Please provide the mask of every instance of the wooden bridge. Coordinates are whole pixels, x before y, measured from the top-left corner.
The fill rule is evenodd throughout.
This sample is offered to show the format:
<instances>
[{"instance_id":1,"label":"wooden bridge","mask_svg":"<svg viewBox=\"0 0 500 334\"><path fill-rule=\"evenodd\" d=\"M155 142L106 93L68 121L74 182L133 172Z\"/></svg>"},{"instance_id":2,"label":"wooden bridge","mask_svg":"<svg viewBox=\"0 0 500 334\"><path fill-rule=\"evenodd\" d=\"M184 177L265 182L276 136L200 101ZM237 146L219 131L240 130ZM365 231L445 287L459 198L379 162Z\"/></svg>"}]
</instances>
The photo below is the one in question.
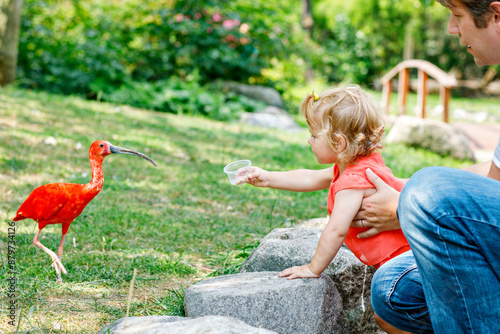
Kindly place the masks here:
<instances>
[{"instance_id":1,"label":"wooden bridge","mask_svg":"<svg viewBox=\"0 0 500 334\"><path fill-rule=\"evenodd\" d=\"M381 80L383 87L383 93L382 98L387 114L389 111L391 94L392 92L392 80L399 73L398 100L399 114L405 114L407 97L409 90L410 72L410 68L418 68L418 87L417 91L418 107L418 111L423 119L426 115L426 111L425 107L427 95L427 82L428 76L432 77L439 83L440 99L443 106L443 118L444 122L449 122L449 112L448 105L451 95L451 88L457 86L457 82L455 78L428 61L422 60L405 60L388 72Z\"/></svg>"}]
</instances>

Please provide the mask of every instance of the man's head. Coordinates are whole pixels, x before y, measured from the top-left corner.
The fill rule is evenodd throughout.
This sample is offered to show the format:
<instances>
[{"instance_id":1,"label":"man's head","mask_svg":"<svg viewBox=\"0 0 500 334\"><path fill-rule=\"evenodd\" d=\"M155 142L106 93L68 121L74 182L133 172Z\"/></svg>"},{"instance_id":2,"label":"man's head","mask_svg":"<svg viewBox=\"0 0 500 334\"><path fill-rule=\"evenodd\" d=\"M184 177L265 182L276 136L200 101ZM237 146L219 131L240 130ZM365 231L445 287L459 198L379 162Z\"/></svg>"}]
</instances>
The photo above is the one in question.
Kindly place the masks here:
<instances>
[{"instance_id":1,"label":"man's head","mask_svg":"<svg viewBox=\"0 0 500 334\"><path fill-rule=\"evenodd\" d=\"M437 0L451 11L448 27L448 32L459 36L461 45L467 45L467 51L472 54L477 65L489 65L500 64L500 1L482 0Z\"/></svg>"},{"instance_id":2,"label":"man's head","mask_svg":"<svg viewBox=\"0 0 500 334\"><path fill-rule=\"evenodd\" d=\"M493 13L489 6L493 2L499 2L496 0L436 0L444 6L450 9L459 5L463 5L472 16L475 24L477 28L484 28L488 25L488 20Z\"/></svg>"}]
</instances>

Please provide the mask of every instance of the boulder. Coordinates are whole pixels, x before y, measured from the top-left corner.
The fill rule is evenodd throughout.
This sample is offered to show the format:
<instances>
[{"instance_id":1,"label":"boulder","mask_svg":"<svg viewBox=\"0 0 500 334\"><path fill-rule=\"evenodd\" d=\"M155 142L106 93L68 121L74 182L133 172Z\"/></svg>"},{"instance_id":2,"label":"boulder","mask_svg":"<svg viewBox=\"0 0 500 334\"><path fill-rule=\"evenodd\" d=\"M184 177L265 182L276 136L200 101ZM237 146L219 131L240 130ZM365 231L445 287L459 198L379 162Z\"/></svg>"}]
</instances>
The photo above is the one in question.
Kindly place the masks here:
<instances>
[{"instance_id":1,"label":"boulder","mask_svg":"<svg viewBox=\"0 0 500 334\"><path fill-rule=\"evenodd\" d=\"M257 85L252 85L244 84L236 82L228 81L223 81L222 84L223 89L235 92L237 94L243 95L256 100L264 102L269 105L284 109L284 102L279 92L273 88L269 87L265 87Z\"/></svg>"},{"instance_id":2,"label":"boulder","mask_svg":"<svg viewBox=\"0 0 500 334\"><path fill-rule=\"evenodd\" d=\"M329 220L329 216L326 217L309 219L293 226L296 228L313 228L324 229L326 226Z\"/></svg>"},{"instance_id":3,"label":"boulder","mask_svg":"<svg viewBox=\"0 0 500 334\"><path fill-rule=\"evenodd\" d=\"M322 230L318 228L276 228L263 238L257 248L248 257L240 268L240 272L278 271L280 271L293 266L306 264L310 262L315 252ZM338 260L348 253L341 252Z\"/></svg>"},{"instance_id":4,"label":"boulder","mask_svg":"<svg viewBox=\"0 0 500 334\"><path fill-rule=\"evenodd\" d=\"M387 144L396 143L403 143L409 146L420 147L434 152L444 156L450 156L459 159L468 159L475 161L474 153L469 144L468 140L461 130L449 124L440 121L409 116L402 115L397 118L386 138Z\"/></svg>"},{"instance_id":5,"label":"boulder","mask_svg":"<svg viewBox=\"0 0 500 334\"><path fill-rule=\"evenodd\" d=\"M342 298L344 314L349 324L349 333L360 333L376 332L378 327L374 320L370 297L370 285L375 269L365 265L357 259L347 247L343 245L334 259L324 273L334 280L336 288ZM315 252L322 230L317 228L279 228L270 232L267 236L263 238L260 244L249 256L241 267L240 272L280 271L293 266L303 265L310 262ZM321 224L322 220L317 220Z\"/></svg>"},{"instance_id":6,"label":"boulder","mask_svg":"<svg viewBox=\"0 0 500 334\"><path fill-rule=\"evenodd\" d=\"M218 316L209 316L197 318L189 318L174 316L146 316L142 317L129 317L127 320L127 326L125 329L125 318L118 320L102 329L98 334L179 334L197 334L201 333L212 334L272 334L276 332L260 328L252 327L240 320L234 318Z\"/></svg>"},{"instance_id":7,"label":"boulder","mask_svg":"<svg viewBox=\"0 0 500 334\"><path fill-rule=\"evenodd\" d=\"M271 106L267 106L264 110L251 113L247 112L243 113L240 118L240 122L251 125L269 128L274 128L293 132L296 131L301 131L303 130L287 112L281 109Z\"/></svg>"},{"instance_id":8,"label":"boulder","mask_svg":"<svg viewBox=\"0 0 500 334\"><path fill-rule=\"evenodd\" d=\"M146 316L142 317L136 317L122 318L106 326L97 333L100 334L119 334L158 333L157 330L170 323L176 322L184 320L184 318L179 316ZM127 323L127 327L125 329L125 322Z\"/></svg>"},{"instance_id":9,"label":"boulder","mask_svg":"<svg viewBox=\"0 0 500 334\"><path fill-rule=\"evenodd\" d=\"M318 279L300 279L290 280L279 277L279 272L257 272L255 273L244 273L208 278L188 288L185 293L184 303L186 314L190 317L197 317L209 315L219 315L233 317L241 320L250 325L282 333L312 334L317 333L347 333L346 323L342 313L342 302L333 282L328 276L323 275Z\"/></svg>"},{"instance_id":10,"label":"boulder","mask_svg":"<svg viewBox=\"0 0 500 334\"><path fill-rule=\"evenodd\" d=\"M494 80L496 81L491 81L485 88L485 93L488 95L496 96L500 96L500 80Z\"/></svg>"}]
</instances>

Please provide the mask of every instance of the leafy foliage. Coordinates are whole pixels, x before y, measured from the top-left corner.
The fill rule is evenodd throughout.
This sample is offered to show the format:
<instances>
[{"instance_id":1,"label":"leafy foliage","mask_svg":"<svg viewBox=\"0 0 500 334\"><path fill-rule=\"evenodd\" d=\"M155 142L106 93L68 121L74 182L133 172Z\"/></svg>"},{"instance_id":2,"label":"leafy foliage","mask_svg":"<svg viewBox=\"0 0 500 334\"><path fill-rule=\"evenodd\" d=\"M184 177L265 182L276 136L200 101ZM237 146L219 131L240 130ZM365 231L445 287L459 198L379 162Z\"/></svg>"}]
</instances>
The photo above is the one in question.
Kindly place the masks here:
<instances>
[{"instance_id":1,"label":"leafy foliage","mask_svg":"<svg viewBox=\"0 0 500 334\"><path fill-rule=\"evenodd\" d=\"M238 118L243 111L252 112L265 108L265 103L258 101L230 92L225 92L219 89L217 85L207 86L201 86L197 80L182 80L176 77L171 78L154 82L129 82L122 86L118 89L102 96L104 100L120 104L126 104L137 107L178 114L201 115L218 120L232 120Z\"/></svg>"},{"instance_id":2,"label":"leafy foliage","mask_svg":"<svg viewBox=\"0 0 500 334\"><path fill-rule=\"evenodd\" d=\"M200 114L219 119L228 119L228 97L211 92L211 98L198 89L218 78L275 87L281 92L288 106L293 109L289 91L295 87L306 85L306 73L313 71L316 77L330 85L340 82L358 83L370 87L375 86L378 79L405 57L426 59L448 72L453 71L459 79L481 77L486 69L475 65L473 59L459 43L459 39L445 32L449 13L447 9L431 0L355 0L347 2L320 0L312 2L314 23L313 36L308 36L301 26L301 1L230 0L170 0L162 3L152 0L101 1L55 0L35 0L24 3L19 51L19 77L22 86L60 93L85 95L89 99L101 99L159 110ZM189 98L178 98L169 103L161 86L178 86L176 77L186 82L182 87L192 87L196 90L189 96L203 100L198 103Z\"/></svg>"},{"instance_id":3,"label":"leafy foliage","mask_svg":"<svg viewBox=\"0 0 500 334\"><path fill-rule=\"evenodd\" d=\"M85 94L91 98L96 98L100 92L116 89L131 81L159 81L175 76L185 78L196 71L201 84L218 78L240 81L262 81L261 69L266 68L274 57L284 58L294 47L286 44L295 39L293 26L277 12L279 4L263 1L208 1L178 0L161 4L154 0L102 1L95 0L81 1L38 0L27 2L24 7L19 50L19 71L22 85L67 94L72 93Z\"/></svg>"},{"instance_id":4,"label":"leafy foliage","mask_svg":"<svg viewBox=\"0 0 500 334\"><path fill-rule=\"evenodd\" d=\"M485 68L481 69L475 64L473 59L459 43L459 38L446 33L449 14L447 9L433 1L423 0L388 0L384 1L374 0L355 0L347 2L334 2L330 0L321 0L315 3L314 12L315 25L314 38L322 48L321 57L315 61L314 68L321 66L323 73L329 81L347 81L373 85L380 77L406 57L428 60L447 72L454 71L460 76L476 77L481 76Z\"/></svg>"}]
</instances>

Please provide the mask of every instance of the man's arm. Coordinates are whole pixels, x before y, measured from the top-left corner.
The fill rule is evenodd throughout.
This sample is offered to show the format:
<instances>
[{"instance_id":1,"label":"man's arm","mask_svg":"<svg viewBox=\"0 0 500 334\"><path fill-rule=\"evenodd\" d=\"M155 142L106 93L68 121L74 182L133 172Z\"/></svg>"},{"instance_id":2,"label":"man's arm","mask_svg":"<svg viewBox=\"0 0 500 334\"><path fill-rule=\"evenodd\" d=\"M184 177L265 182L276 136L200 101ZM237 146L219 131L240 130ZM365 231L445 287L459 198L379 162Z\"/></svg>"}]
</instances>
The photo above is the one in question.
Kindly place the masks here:
<instances>
[{"instance_id":1,"label":"man's arm","mask_svg":"<svg viewBox=\"0 0 500 334\"><path fill-rule=\"evenodd\" d=\"M487 177L500 181L500 169L495 163L491 163L491 166L488 174Z\"/></svg>"},{"instance_id":2,"label":"man's arm","mask_svg":"<svg viewBox=\"0 0 500 334\"><path fill-rule=\"evenodd\" d=\"M500 181L500 139L496 147L494 155L489 172L487 176L496 180Z\"/></svg>"},{"instance_id":3,"label":"man's arm","mask_svg":"<svg viewBox=\"0 0 500 334\"><path fill-rule=\"evenodd\" d=\"M492 166L492 161L489 161L474 165L465 168L463 169L472 173L484 176L487 176L490 169L490 166Z\"/></svg>"}]
</instances>

